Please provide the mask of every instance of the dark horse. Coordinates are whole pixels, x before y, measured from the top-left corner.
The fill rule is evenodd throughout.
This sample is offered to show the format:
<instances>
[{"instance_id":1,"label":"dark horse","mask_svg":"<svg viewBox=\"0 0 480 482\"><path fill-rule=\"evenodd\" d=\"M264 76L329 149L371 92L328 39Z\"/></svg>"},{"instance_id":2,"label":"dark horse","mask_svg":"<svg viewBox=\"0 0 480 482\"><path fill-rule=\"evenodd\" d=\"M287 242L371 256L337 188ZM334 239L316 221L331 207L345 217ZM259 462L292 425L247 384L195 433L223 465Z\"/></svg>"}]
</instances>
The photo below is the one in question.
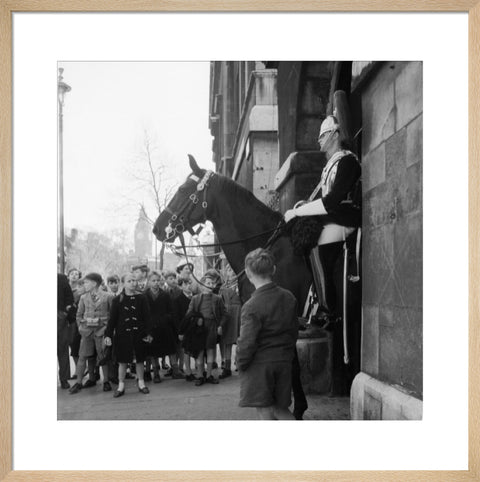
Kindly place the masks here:
<instances>
[{"instance_id":1,"label":"dark horse","mask_svg":"<svg viewBox=\"0 0 480 482\"><path fill-rule=\"evenodd\" d=\"M238 274L243 270L245 256L252 250L259 247L264 247L282 219L281 214L268 208L250 192L233 181L223 176L200 169L192 155L188 155L192 172L178 190L164 211L161 212L155 223L153 231L159 241L173 241L181 232L207 220L211 221L220 244L232 269ZM297 297L299 314L301 314L308 292L312 277L305 260L294 254L289 238L281 235L271 247L277 265L275 280L279 285L291 291ZM307 407L307 403L300 380L300 368L296 352L292 372L292 385L294 396L294 416L300 420ZM240 276L239 281L239 292L243 303L249 298L254 288L245 276Z\"/></svg>"},{"instance_id":2,"label":"dark horse","mask_svg":"<svg viewBox=\"0 0 480 482\"><path fill-rule=\"evenodd\" d=\"M264 247L283 217L280 213L273 211L256 198L252 193L226 177L216 174L210 177L207 184L201 192L197 192L197 186L207 171L198 167L194 158L189 155L192 173L199 181L193 179L191 174L180 187L166 208L157 218L153 231L159 241L167 240L166 228L171 225L173 229L168 240L173 241L178 233L206 220L211 221L220 244L232 269L238 274L243 270L245 256L252 250L259 247ZM298 308L301 314L312 279L311 273L304 258L294 254L289 237L285 235L278 238L271 248L277 264L275 282L292 292L298 301ZM239 280L239 291L242 303L248 299L254 288L249 282L246 277L242 276ZM190 197L196 196L198 200L195 204ZM245 240L234 244L227 244L239 240ZM172 222L172 216L178 216Z\"/></svg>"},{"instance_id":3,"label":"dark horse","mask_svg":"<svg viewBox=\"0 0 480 482\"><path fill-rule=\"evenodd\" d=\"M153 232L160 241L173 241L180 233L208 220L212 222L216 234L228 261L235 273L242 273L245 256L253 249L265 246L283 218L281 214L268 208L249 191L230 179L200 168L193 157L189 155L192 172L178 190L168 205L156 220ZM332 394L347 394L352 380L359 369L360 333L361 283L357 283L348 302L350 334L349 345L352 353L350 365L345 366L342 359L342 330L341 323L336 323L333 334L332 383ZM304 257L296 255L288 235L280 232L270 249L275 257L277 266L275 282L293 293L297 299L298 315L302 313L312 280L312 274ZM295 357L292 380L295 402L294 411L296 416L303 413L306 408L306 401L300 381L298 358ZM239 281L239 292L243 303L249 298L254 288L245 276L240 276ZM334 280L336 285L342 285L342 259L335 256L336 276Z\"/></svg>"}]
</instances>

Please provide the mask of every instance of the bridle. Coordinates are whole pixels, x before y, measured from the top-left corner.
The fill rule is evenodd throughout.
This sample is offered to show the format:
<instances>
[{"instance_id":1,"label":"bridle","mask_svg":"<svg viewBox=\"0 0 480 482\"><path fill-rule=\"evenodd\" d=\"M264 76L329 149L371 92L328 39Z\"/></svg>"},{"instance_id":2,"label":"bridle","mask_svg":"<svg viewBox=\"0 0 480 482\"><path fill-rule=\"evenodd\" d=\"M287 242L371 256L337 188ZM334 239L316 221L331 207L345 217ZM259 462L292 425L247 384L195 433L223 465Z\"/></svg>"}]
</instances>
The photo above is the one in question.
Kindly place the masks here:
<instances>
[{"instance_id":1,"label":"bridle","mask_svg":"<svg viewBox=\"0 0 480 482\"><path fill-rule=\"evenodd\" d=\"M165 229L166 237L166 241L173 239L183 233L186 229L194 236L193 228L189 227L185 228L185 221L200 201L200 196L203 192L203 198L201 205L203 211L204 223L207 219L206 211L208 206L207 197L207 189L209 184L209 180L213 177L214 173L208 170L201 179L194 174L190 174L187 179L191 179L197 183L196 193L195 191L186 199L184 201L177 212L173 212L167 205L165 209L171 216Z\"/></svg>"},{"instance_id":2,"label":"bridle","mask_svg":"<svg viewBox=\"0 0 480 482\"><path fill-rule=\"evenodd\" d=\"M190 264L186 248L184 236L183 234L185 230L189 231L192 236L195 234L191 226L185 228L185 221L200 201L200 196L203 192L203 199L201 205L203 212L204 222L207 222L207 209L208 205L207 198L207 190L210 179L214 176L214 172L207 170L201 179L193 173L186 177L197 183L197 188L181 205L177 212L172 211L167 205L164 210L168 212L171 216L165 229L166 237L165 241L179 237L186 261ZM275 243L283 229L285 224L282 218L275 228L255 235L247 238L225 243L228 244L236 244L249 239L257 238L266 234L272 234L266 244L265 248L269 247ZM235 283L246 273L243 269L235 278ZM192 274L192 276L196 282L203 286L206 286L199 280ZM204 247L209 246L223 246L219 243L208 245L203 245Z\"/></svg>"}]
</instances>

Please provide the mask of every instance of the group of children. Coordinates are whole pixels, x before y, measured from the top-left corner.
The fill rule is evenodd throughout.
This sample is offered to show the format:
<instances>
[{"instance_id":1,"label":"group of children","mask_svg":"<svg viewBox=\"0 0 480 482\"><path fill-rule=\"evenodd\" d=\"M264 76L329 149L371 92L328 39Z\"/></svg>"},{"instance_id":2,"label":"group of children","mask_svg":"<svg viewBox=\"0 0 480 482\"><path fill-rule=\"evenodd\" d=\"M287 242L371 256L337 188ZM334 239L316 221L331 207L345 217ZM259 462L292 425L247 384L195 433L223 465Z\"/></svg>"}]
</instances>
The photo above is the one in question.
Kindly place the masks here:
<instances>
[{"instance_id":1,"label":"group of children","mask_svg":"<svg viewBox=\"0 0 480 482\"><path fill-rule=\"evenodd\" d=\"M292 364L298 332L297 303L292 293L276 285L273 281L275 266L273 255L266 249L256 249L247 255L245 261L245 273L255 289L250 299L241 308L238 293L223 289L218 295L221 279L219 273L209 269L195 287L189 275L193 266L187 262L177 268L178 277L173 273L162 274L153 270L149 275L147 266L138 266L121 278L110 276L107 280L108 292L102 289L102 277L96 273L89 273L83 279L84 294L75 294L80 276L69 276L77 303L76 321L81 339L76 364L76 383L69 389L72 394L97 383L89 367L89 379L81 385L87 362L96 356L96 364L103 368L103 391L111 391L109 367L118 365L118 386L114 393L115 398L124 396L128 367L134 362L138 391L145 394L150 392L145 383L145 374L153 369L153 382L160 382L159 358L168 356L171 364L170 376L195 382L196 387L206 383L217 384L218 380L213 374L217 345L220 341L223 363L223 371L219 378L231 376L231 355L233 342L237 344L237 362L240 378L240 406L256 407L260 419L295 420L288 408L291 402L291 380ZM192 357L195 361L196 375L192 371ZM241 310L241 326L239 331L238 324ZM123 289L118 289L121 281Z\"/></svg>"},{"instance_id":2,"label":"group of children","mask_svg":"<svg viewBox=\"0 0 480 482\"><path fill-rule=\"evenodd\" d=\"M196 387L205 383L218 384L218 379L212 373L215 363L217 342L221 349L223 370L218 378L226 378L232 375L231 366L231 351L239 332L239 314L240 300L234 288L224 288L218 293L222 283L220 274L215 270L208 270L197 285L192 279L193 264L186 262L180 262L176 272L161 273L157 271L150 272L146 265L135 266L121 278L115 275L108 277L105 285L100 274L91 272L82 278L79 270L71 269L68 276L75 300L71 310L76 310L70 347L76 366L76 383L68 390L74 395L84 388L94 386L99 378L98 367L103 371L103 391L112 391L112 383L119 384L113 395L116 399L124 394L128 369L135 374L138 390L142 393L150 393L145 381L161 382L159 358L163 360L163 368L169 368L165 376L195 381ZM88 381L81 382L88 364ZM166 366L166 356L171 366ZM192 358L196 361L192 370Z\"/></svg>"}]
</instances>

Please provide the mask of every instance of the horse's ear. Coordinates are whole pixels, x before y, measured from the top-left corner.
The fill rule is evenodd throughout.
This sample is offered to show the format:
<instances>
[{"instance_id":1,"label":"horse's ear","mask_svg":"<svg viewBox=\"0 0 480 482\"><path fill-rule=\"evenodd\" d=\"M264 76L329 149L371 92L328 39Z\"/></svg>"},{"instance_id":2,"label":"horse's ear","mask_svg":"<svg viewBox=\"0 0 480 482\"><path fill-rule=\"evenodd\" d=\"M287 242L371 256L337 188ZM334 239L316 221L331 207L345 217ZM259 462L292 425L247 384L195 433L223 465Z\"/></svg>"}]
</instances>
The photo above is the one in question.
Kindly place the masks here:
<instances>
[{"instance_id":1,"label":"horse's ear","mask_svg":"<svg viewBox=\"0 0 480 482\"><path fill-rule=\"evenodd\" d=\"M198 165L194 157L190 154L188 154L189 160L189 164L194 174L200 177L203 175L203 171L202 170Z\"/></svg>"}]
</instances>

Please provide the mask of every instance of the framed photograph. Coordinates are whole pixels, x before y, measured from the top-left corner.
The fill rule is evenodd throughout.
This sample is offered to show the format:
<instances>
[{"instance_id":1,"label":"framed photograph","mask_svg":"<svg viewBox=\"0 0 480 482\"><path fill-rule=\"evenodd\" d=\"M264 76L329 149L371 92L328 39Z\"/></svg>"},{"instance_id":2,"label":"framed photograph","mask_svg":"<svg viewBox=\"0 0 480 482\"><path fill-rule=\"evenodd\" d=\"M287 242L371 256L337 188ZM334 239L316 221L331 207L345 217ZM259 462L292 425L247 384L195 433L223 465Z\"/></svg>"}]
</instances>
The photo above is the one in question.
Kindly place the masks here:
<instances>
[{"instance_id":1,"label":"framed photograph","mask_svg":"<svg viewBox=\"0 0 480 482\"><path fill-rule=\"evenodd\" d=\"M100 2L96 4L10 1L1 10L3 38L1 48L2 258L0 346L2 374L1 475L7 480L118 480L276 479L435 480L468 480L478 477L478 411L473 401L478 394L478 303L476 294L480 235L478 225L478 51L479 7L474 1L431 8L427 1L388 11L375 1L332 4L273 2L252 6L235 3ZM52 323L57 300L57 337Z\"/></svg>"}]
</instances>

